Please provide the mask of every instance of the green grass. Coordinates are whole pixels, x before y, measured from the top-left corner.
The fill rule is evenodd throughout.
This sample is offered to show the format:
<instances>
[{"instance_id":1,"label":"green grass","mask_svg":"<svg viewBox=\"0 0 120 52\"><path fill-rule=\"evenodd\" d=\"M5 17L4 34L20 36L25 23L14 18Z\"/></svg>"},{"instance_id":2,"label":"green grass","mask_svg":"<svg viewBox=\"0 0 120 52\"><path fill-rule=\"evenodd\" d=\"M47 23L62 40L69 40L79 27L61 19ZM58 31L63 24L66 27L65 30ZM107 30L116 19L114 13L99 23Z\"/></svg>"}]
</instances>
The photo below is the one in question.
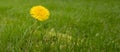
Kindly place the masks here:
<instances>
[{"instance_id":1,"label":"green grass","mask_svg":"<svg viewBox=\"0 0 120 52\"><path fill-rule=\"evenodd\" d=\"M0 0L0 52L120 52L120 1L118 0L94 0ZM50 13L51 14L49 19L47 21L41 22L40 22L36 20L30 16L29 11L32 6L36 6L37 5L42 5L49 9Z\"/></svg>"}]
</instances>

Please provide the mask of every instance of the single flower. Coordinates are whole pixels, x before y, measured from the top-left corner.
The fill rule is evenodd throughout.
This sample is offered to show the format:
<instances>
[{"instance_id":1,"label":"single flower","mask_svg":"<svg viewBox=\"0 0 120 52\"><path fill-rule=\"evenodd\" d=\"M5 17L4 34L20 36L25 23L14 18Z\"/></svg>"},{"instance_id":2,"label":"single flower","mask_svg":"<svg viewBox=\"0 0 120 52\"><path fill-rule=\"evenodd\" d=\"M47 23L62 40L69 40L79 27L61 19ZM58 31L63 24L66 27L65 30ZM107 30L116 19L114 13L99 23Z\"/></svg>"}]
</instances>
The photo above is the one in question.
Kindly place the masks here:
<instances>
[{"instance_id":1,"label":"single flower","mask_svg":"<svg viewBox=\"0 0 120 52\"><path fill-rule=\"evenodd\" d=\"M50 13L48 9L42 6L35 6L31 8L30 11L31 16L36 19L40 21L44 21L48 19L50 15Z\"/></svg>"}]
</instances>

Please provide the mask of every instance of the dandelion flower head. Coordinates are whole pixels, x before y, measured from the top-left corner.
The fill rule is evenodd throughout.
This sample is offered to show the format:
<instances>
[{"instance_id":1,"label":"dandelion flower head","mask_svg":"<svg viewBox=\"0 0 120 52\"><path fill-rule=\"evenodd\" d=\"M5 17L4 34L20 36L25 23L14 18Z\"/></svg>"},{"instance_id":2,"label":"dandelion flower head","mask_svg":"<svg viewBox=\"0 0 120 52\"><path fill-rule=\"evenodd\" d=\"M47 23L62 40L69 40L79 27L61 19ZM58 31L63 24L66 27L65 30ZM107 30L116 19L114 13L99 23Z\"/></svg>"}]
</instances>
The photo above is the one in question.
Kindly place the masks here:
<instances>
[{"instance_id":1,"label":"dandelion flower head","mask_svg":"<svg viewBox=\"0 0 120 52\"><path fill-rule=\"evenodd\" d=\"M36 19L40 21L44 21L48 19L50 14L48 9L42 6L35 6L31 8L30 11L31 16Z\"/></svg>"}]
</instances>

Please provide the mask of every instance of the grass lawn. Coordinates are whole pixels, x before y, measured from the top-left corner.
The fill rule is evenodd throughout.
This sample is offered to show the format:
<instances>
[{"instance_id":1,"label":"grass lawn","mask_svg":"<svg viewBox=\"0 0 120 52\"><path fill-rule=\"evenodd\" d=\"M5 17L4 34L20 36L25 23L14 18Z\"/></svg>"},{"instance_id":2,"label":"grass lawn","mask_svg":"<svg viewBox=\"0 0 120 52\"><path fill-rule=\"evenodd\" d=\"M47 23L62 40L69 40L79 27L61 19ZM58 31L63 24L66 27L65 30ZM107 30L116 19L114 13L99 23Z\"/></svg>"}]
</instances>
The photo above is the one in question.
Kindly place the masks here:
<instances>
[{"instance_id":1,"label":"grass lawn","mask_svg":"<svg viewBox=\"0 0 120 52\"><path fill-rule=\"evenodd\" d=\"M0 52L120 52L120 0L0 0ZM37 20L36 20L32 17L31 16L29 12L31 8L32 7L37 5L41 5L46 7L50 12L50 16L48 20L41 22Z\"/></svg>"}]
</instances>

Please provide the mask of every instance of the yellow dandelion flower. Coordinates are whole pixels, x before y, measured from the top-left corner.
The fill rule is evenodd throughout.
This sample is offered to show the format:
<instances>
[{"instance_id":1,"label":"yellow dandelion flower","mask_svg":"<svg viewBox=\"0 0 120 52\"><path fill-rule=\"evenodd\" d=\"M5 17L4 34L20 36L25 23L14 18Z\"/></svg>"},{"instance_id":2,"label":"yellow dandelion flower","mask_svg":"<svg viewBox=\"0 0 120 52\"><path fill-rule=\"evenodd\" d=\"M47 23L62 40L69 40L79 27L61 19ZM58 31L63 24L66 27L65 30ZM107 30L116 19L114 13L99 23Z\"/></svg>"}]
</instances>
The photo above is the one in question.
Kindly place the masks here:
<instances>
[{"instance_id":1,"label":"yellow dandelion flower","mask_svg":"<svg viewBox=\"0 0 120 52\"><path fill-rule=\"evenodd\" d=\"M42 6L35 6L31 8L30 13L32 17L40 21L44 21L48 19L50 14L48 9Z\"/></svg>"}]
</instances>

